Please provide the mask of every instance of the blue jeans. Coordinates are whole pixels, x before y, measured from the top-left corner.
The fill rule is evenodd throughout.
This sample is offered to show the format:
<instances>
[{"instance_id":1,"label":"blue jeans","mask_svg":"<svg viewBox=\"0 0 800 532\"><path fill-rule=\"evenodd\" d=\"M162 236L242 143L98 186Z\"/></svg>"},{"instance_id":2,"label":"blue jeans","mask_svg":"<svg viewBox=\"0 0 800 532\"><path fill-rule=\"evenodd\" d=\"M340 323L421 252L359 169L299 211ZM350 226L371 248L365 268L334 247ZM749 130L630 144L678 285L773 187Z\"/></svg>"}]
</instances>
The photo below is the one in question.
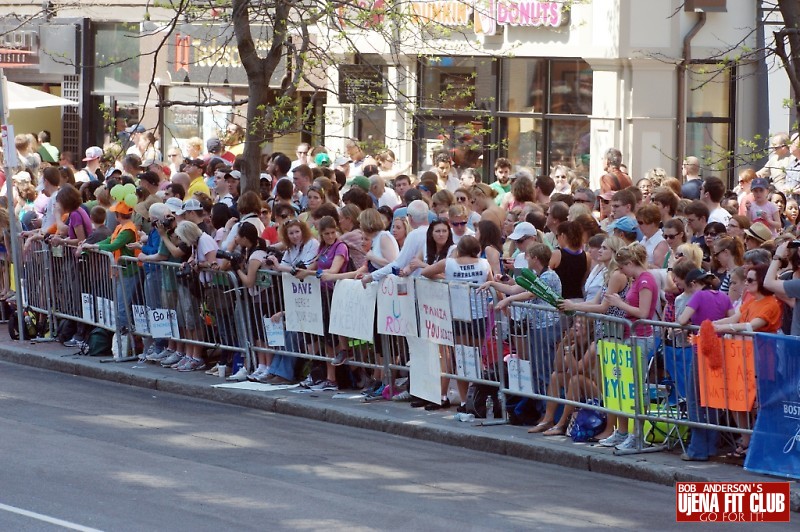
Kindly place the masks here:
<instances>
[{"instance_id":1,"label":"blue jeans","mask_svg":"<svg viewBox=\"0 0 800 532\"><path fill-rule=\"evenodd\" d=\"M147 273L146 275L144 288L145 304L148 309L153 310L163 308L162 297L162 277L160 269L154 268L154 270ZM162 350L168 346L168 339L161 338L153 341L157 349Z\"/></svg>"},{"instance_id":2,"label":"blue jeans","mask_svg":"<svg viewBox=\"0 0 800 532\"><path fill-rule=\"evenodd\" d=\"M692 359L692 366L689 374L687 390L687 407L689 420L701 423L718 423L718 410L699 406L700 397L698 371L696 353ZM699 428L691 428L691 440L686 452L690 457L698 459L706 459L716 453L719 437L719 431Z\"/></svg>"},{"instance_id":3,"label":"blue jeans","mask_svg":"<svg viewBox=\"0 0 800 532\"><path fill-rule=\"evenodd\" d=\"M296 358L292 356L275 353L270 366L270 373L277 375L291 381L294 381L295 373L295 366ZM299 352L300 348L300 334L296 332L285 331L284 336L286 345L282 350L293 352Z\"/></svg>"},{"instance_id":4,"label":"blue jeans","mask_svg":"<svg viewBox=\"0 0 800 532\"><path fill-rule=\"evenodd\" d=\"M124 329L128 330L132 330L132 324L129 320L130 316L129 308L133 302L132 299L135 292L136 284L138 277L137 275L127 277L120 275L117 281L117 288L116 292L117 302L117 306L116 327L118 332Z\"/></svg>"},{"instance_id":5,"label":"blue jeans","mask_svg":"<svg viewBox=\"0 0 800 532\"><path fill-rule=\"evenodd\" d=\"M529 340L530 356L532 368L532 380L533 392L537 394L546 395L550 377L552 373L553 362L558 344L561 340L561 323L557 321L551 325L541 328L531 328ZM536 407L543 415L546 407L545 400L536 400Z\"/></svg>"}]
</instances>

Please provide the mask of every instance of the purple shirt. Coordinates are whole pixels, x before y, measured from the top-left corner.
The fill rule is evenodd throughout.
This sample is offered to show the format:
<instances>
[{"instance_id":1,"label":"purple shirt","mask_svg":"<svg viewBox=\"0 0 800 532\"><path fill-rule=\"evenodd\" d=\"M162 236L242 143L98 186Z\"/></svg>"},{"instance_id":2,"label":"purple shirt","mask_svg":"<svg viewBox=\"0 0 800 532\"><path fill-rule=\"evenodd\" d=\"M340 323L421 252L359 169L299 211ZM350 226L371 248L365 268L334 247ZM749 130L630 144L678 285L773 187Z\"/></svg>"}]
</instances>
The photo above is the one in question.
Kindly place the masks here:
<instances>
[{"instance_id":1,"label":"purple shirt","mask_svg":"<svg viewBox=\"0 0 800 532\"><path fill-rule=\"evenodd\" d=\"M348 272L349 248L345 243L337 239L337 241L331 246L324 249L319 256L317 262L317 270L326 270L330 269L336 256L342 256L344 261L338 273L344 273ZM327 281L322 283L321 287L328 289L332 289L335 283L332 281Z\"/></svg>"},{"instance_id":2,"label":"purple shirt","mask_svg":"<svg viewBox=\"0 0 800 532\"><path fill-rule=\"evenodd\" d=\"M692 308L694 312L691 318L691 324L698 326L704 321L709 320L713 321L727 317L728 311L733 308L732 303L728 295L723 292L715 290L702 290L694 293L687 304L687 308Z\"/></svg>"},{"instance_id":3,"label":"purple shirt","mask_svg":"<svg viewBox=\"0 0 800 532\"><path fill-rule=\"evenodd\" d=\"M92 232L92 224L89 216L83 208L79 207L69 215L68 222L68 235L70 239L77 238L75 231L75 227L83 226L84 233L84 237L88 237Z\"/></svg>"}]
</instances>

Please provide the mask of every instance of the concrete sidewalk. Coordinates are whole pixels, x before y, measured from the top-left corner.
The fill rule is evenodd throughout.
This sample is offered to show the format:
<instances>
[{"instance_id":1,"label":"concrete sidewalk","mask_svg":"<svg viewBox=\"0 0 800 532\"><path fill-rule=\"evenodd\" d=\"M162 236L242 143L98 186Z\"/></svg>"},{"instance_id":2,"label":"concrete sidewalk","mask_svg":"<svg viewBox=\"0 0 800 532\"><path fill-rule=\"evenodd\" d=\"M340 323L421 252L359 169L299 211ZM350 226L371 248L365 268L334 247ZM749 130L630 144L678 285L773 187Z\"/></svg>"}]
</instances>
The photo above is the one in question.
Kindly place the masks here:
<instances>
[{"instance_id":1,"label":"concrete sidewalk","mask_svg":"<svg viewBox=\"0 0 800 532\"><path fill-rule=\"evenodd\" d=\"M548 437L527 434L527 428L508 425L480 426L480 420L473 423L464 423L454 420L455 409L428 412L423 409L411 409L408 403L385 401L364 402L358 391L298 393L299 388L275 390L244 390L212 387L223 382L202 372L182 373L151 364L103 362L98 358L73 355L74 350L57 343L14 342L4 335L0 341L0 360L34 367L230 404L383 432L477 450L672 486L675 481L773 481L782 479L746 472L739 466L718 462L682 462L678 450L615 457L613 450L590 444L576 444L565 437ZM791 507L793 512L800 512L800 484L793 481Z\"/></svg>"}]
</instances>

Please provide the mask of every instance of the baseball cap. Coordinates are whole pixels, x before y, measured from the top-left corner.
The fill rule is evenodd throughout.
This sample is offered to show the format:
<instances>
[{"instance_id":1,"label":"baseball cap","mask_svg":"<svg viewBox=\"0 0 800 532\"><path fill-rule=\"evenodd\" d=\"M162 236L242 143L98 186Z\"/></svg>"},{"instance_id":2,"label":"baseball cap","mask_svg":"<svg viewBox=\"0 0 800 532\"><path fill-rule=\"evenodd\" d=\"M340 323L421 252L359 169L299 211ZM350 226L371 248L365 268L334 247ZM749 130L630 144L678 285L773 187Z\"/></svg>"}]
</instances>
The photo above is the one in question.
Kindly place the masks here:
<instances>
[{"instance_id":1,"label":"baseball cap","mask_svg":"<svg viewBox=\"0 0 800 532\"><path fill-rule=\"evenodd\" d=\"M760 188L765 189L769 189L770 184L767 178L759 177L752 180L750 188L753 190Z\"/></svg>"},{"instance_id":2,"label":"baseball cap","mask_svg":"<svg viewBox=\"0 0 800 532\"><path fill-rule=\"evenodd\" d=\"M534 237L538 235L536 228L532 224L528 222L519 222L515 227L513 231L508 238L512 240L517 241L529 237Z\"/></svg>"},{"instance_id":3,"label":"baseball cap","mask_svg":"<svg viewBox=\"0 0 800 532\"><path fill-rule=\"evenodd\" d=\"M122 176L122 170L118 168L114 167L110 167L106 172L105 174L105 178L107 179L117 173Z\"/></svg>"},{"instance_id":4,"label":"baseball cap","mask_svg":"<svg viewBox=\"0 0 800 532\"><path fill-rule=\"evenodd\" d=\"M137 133L141 133L145 131L145 129L141 124L137 124L137 125L130 126L125 129L125 132L129 134Z\"/></svg>"},{"instance_id":5,"label":"baseball cap","mask_svg":"<svg viewBox=\"0 0 800 532\"><path fill-rule=\"evenodd\" d=\"M241 179L241 172L237 170L230 170L232 171L226 173L225 177L227 178L229 176L232 178L239 180Z\"/></svg>"},{"instance_id":6,"label":"baseball cap","mask_svg":"<svg viewBox=\"0 0 800 532\"><path fill-rule=\"evenodd\" d=\"M351 159L347 157L343 156L338 156L334 161L333 165L338 167L339 166L343 166L349 164L351 161Z\"/></svg>"},{"instance_id":7,"label":"baseball cap","mask_svg":"<svg viewBox=\"0 0 800 532\"><path fill-rule=\"evenodd\" d=\"M347 183L350 188L352 188L356 186L362 189L368 193L370 188L370 183L369 179L363 176L356 176L351 180Z\"/></svg>"},{"instance_id":8,"label":"baseball cap","mask_svg":"<svg viewBox=\"0 0 800 532\"><path fill-rule=\"evenodd\" d=\"M209 138L206 143L208 153L214 153L222 151L223 145L219 138Z\"/></svg>"},{"instance_id":9,"label":"baseball cap","mask_svg":"<svg viewBox=\"0 0 800 532\"><path fill-rule=\"evenodd\" d=\"M86 149L85 154L85 158L82 160L85 162L98 159L103 156L103 149L97 146L93 146Z\"/></svg>"},{"instance_id":10,"label":"baseball cap","mask_svg":"<svg viewBox=\"0 0 800 532\"><path fill-rule=\"evenodd\" d=\"M152 220L163 220L171 213L171 209L163 203L154 203L149 207L148 212L148 217Z\"/></svg>"},{"instance_id":11,"label":"baseball cap","mask_svg":"<svg viewBox=\"0 0 800 532\"><path fill-rule=\"evenodd\" d=\"M606 201L611 201L615 192L616 191L608 191L603 193L599 194L599 197Z\"/></svg>"},{"instance_id":12,"label":"baseball cap","mask_svg":"<svg viewBox=\"0 0 800 532\"><path fill-rule=\"evenodd\" d=\"M30 173L26 171L21 171L13 176L12 179L15 182L26 182L31 183L32 179Z\"/></svg>"},{"instance_id":13,"label":"baseball cap","mask_svg":"<svg viewBox=\"0 0 800 532\"><path fill-rule=\"evenodd\" d=\"M160 181L159 176L154 172L149 171L138 174L138 180L143 180L154 186L159 185Z\"/></svg>"},{"instance_id":14,"label":"baseball cap","mask_svg":"<svg viewBox=\"0 0 800 532\"><path fill-rule=\"evenodd\" d=\"M184 165L187 166L191 165L200 168L205 168L206 163L203 159L195 158L193 159L187 159L184 161Z\"/></svg>"},{"instance_id":15,"label":"baseball cap","mask_svg":"<svg viewBox=\"0 0 800 532\"><path fill-rule=\"evenodd\" d=\"M331 160L330 156L326 153L320 153L315 156L314 161L317 166L328 167L331 165Z\"/></svg>"},{"instance_id":16,"label":"baseball cap","mask_svg":"<svg viewBox=\"0 0 800 532\"><path fill-rule=\"evenodd\" d=\"M173 214L182 214L182 209L183 203L178 197L172 197L167 199L164 203L169 209Z\"/></svg>"},{"instance_id":17,"label":"baseball cap","mask_svg":"<svg viewBox=\"0 0 800 532\"><path fill-rule=\"evenodd\" d=\"M711 277L716 277L713 273L698 268L690 271L686 276L685 281L687 284L693 282L705 279Z\"/></svg>"},{"instance_id":18,"label":"baseball cap","mask_svg":"<svg viewBox=\"0 0 800 532\"><path fill-rule=\"evenodd\" d=\"M201 203L197 199L191 198L183 203L181 210L175 214L181 215L189 211L202 211L203 209Z\"/></svg>"},{"instance_id":19,"label":"baseball cap","mask_svg":"<svg viewBox=\"0 0 800 532\"><path fill-rule=\"evenodd\" d=\"M133 208L129 206L123 201L119 201L113 205L109 210L112 212L123 214L130 214L133 212Z\"/></svg>"},{"instance_id":20,"label":"baseball cap","mask_svg":"<svg viewBox=\"0 0 800 532\"><path fill-rule=\"evenodd\" d=\"M621 217L623 218L615 220L610 224L608 225L607 229L609 233L615 229L618 229L622 231L627 233L631 233L636 232L638 228L638 224L633 218L628 216Z\"/></svg>"},{"instance_id":21,"label":"baseball cap","mask_svg":"<svg viewBox=\"0 0 800 532\"><path fill-rule=\"evenodd\" d=\"M761 242L765 242L772 239L772 232L764 223L760 222L754 222L749 228L744 231L745 235L755 239Z\"/></svg>"}]
</instances>

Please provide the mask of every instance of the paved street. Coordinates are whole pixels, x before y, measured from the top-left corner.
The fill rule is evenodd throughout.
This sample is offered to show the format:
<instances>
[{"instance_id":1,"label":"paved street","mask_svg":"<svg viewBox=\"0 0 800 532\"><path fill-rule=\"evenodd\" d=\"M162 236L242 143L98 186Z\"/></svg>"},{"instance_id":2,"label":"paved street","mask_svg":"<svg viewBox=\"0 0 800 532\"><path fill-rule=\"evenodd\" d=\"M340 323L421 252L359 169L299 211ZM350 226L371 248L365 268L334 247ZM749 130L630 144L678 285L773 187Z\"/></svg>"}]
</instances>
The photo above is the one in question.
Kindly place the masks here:
<instances>
[{"instance_id":1,"label":"paved street","mask_svg":"<svg viewBox=\"0 0 800 532\"><path fill-rule=\"evenodd\" d=\"M0 530L57 530L65 527L80 530L164 530L393 529L397 530L582 529L675 530L673 488L665 487L466 450L374 432L208 402L0 362L0 451L4 457L0 482ZM757 525L758 530L786 530L786 526Z\"/></svg>"}]
</instances>

